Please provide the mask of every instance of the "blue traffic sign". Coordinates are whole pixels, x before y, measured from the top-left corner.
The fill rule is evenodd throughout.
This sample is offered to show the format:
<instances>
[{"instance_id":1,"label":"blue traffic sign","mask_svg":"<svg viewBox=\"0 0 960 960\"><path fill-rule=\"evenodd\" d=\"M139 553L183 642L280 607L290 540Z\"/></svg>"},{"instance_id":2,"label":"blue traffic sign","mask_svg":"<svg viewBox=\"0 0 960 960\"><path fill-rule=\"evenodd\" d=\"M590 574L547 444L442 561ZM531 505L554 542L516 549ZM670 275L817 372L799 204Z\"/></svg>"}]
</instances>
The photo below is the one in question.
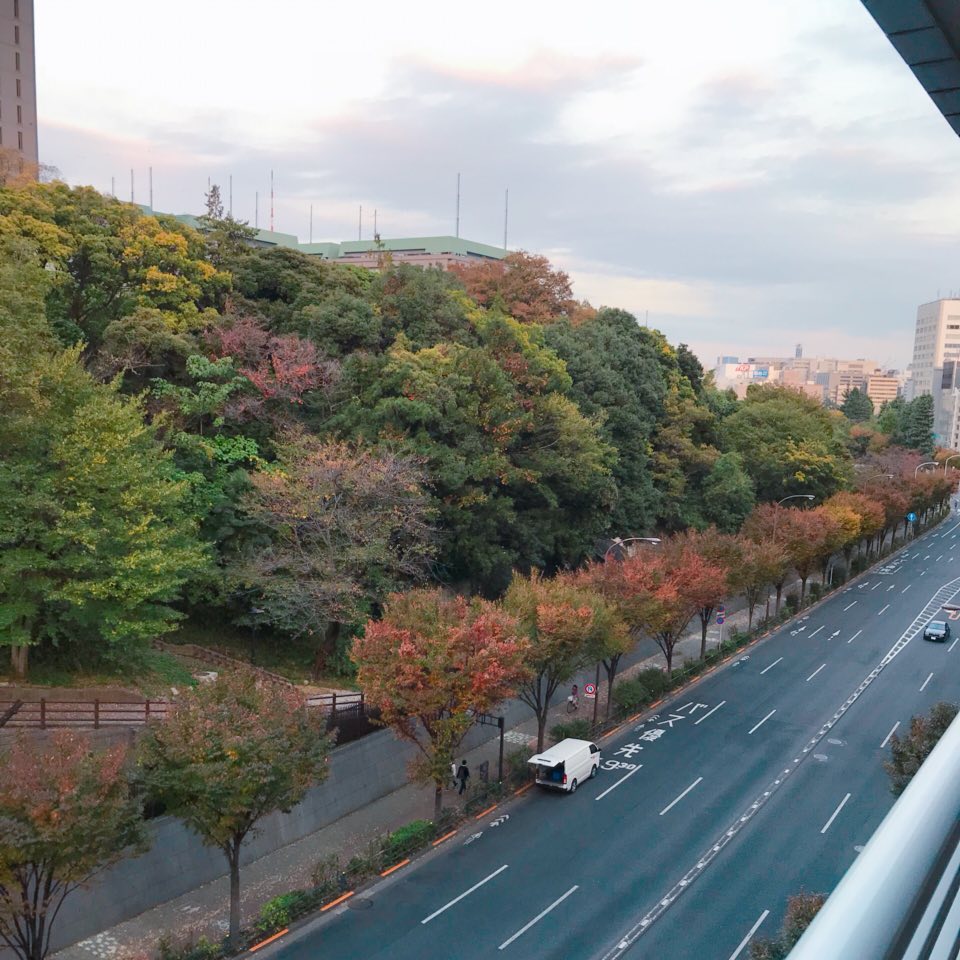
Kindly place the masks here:
<instances>
[{"instance_id":1,"label":"blue traffic sign","mask_svg":"<svg viewBox=\"0 0 960 960\"><path fill-rule=\"evenodd\" d=\"M721 625L725 622L725 618L722 614L718 614L716 618L716 624Z\"/></svg>"},{"instance_id":2,"label":"blue traffic sign","mask_svg":"<svg viewBox=\"0 0 960 960\"><path fill-rule=\"evenodd\" d=\"M917 515L913 512L909 512L906 516L907 521L912 523L916 521Z\"/></svg>"}]
</instances>

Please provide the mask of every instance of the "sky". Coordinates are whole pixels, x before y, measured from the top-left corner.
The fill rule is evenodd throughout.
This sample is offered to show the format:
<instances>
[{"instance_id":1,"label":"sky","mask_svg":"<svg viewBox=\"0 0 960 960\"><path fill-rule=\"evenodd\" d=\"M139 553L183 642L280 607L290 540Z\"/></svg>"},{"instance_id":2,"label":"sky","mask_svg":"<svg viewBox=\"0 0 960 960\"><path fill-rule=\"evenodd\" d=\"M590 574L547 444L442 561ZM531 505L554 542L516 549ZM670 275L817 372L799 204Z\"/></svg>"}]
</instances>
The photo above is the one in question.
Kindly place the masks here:
<instances>
[{"instance_id":1,"label":"sky","mask_svg":"<svg viewBox=\"0 0 960 960\"><path fill-rule=\"evenodd\" d=\"M791 355L799 342L807 355L869 358L902 369L910 358L917 305L959 291L960 142L858 0L606 0L598 4L505 2L317 3L313 0L96 0L35 0L41 161L56 166L65 180L129 197L132 168L136 202L148 203L148 171L152 167L155 210L201 213L208 180L233 189L233 214L252 223L269 226L270 170L275 176L274 227L307 240L321 241L373 236L373 210L383 237L454 234L459 172L461 237L503 244L505 191L509 191L508 246L544 255L571 275L576 297L626 309L694 350L708 367L721 355Z\"/></svg>"}]
</instances>

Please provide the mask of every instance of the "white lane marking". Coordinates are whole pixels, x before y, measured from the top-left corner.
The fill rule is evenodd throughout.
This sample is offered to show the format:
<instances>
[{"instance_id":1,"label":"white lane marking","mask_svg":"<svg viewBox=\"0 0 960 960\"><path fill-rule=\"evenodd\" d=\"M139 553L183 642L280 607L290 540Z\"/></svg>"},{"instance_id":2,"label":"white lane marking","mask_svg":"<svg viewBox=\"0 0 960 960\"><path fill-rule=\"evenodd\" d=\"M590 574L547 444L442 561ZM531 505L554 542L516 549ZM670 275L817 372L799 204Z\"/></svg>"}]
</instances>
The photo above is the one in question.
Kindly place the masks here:
<instances>
[{"instance_id":1,"label":"white lane marking","mask_svg":"<svg viewBox=\"0 0 960 960\"><path fill-rule=\"evenodd\" d=\"M851 794L847 793L820 832L822 836L827 831L837 816L850 798Z\"/></svg>"},{"instance_id":2,"label":"white lane marking","mask_svg":"<svg viewBox=\"0 0 960 960\"><path fill-rule=\"evenodd\" d=\"M748 732L748 735L751 735L776 712L776 709L772 710Z\"/></svg>"},{"instance_id":3,"label":"white lane marking","mask_svg":"<svg viewBox=\"0 0 960 960\"><path fill-rule=\"evenodd\" d=\"M808 682L816 676L821 670L825 668L826 664L825 662L813 673L807 678L806 682Z\"/></svg>"},{"instance_id":4,"label":"white lane marking","mask_svg":"<svg viewBox=\"0 0 960 960\"><path fill-rule=\"evenodd\" d=\"M951 652L956 645L959 640L960 642L960 637L958 637L958 638L954 640L950 646L948 648L947 653Z\"/></svg>"},{"instance_id":5,"label":"white lane marking","mask_svg":"<svg viewBox=\"0 0 960 960\"><path fill-rule=\"evenodd\" d=\"M753 925L729 959L730 960L736 960L750 941L753 936L769 914L770 910L764 910L758 919Z\"/></svg>"},{"instance_id":6,"label":"white lane marking","mask_svg":"<svg viewBox=\"0 0 960 960\"><path fill-rule=\"evenodd\" d=\"M854 601L844 608L843 607L843 612L847 612L849 610L855 605L856 605L858 601L854 599Z\"/></svg>"},{"instance_id":7,"label":"white lane marking","mask_svg":"<svg viewBox=\"0 0 960 960\"><path fill-rule=\"evenodd\" d=\"M679 711L682 711L688 708L693 705L693 703L695 702L691 701L686 704L676 709Z\"/></svg>"},{"instance_id":8,"label":"white lane marking","mask_svg":"<svg viewBox=\"0 0 960 960\"><path fill-rule=\"evenodd\" d=\"M930 556L932 555L926 555L922 558L925 560L931 559L930 558Z\"/></svg>"},{"instance_id":9,"label":"white lane marking","mask_svg":"<svg viewBox=\"0 0 960 960\"><path fill-rule=\"evenodd\" d=\"M760 672L761 676L771 669L784 659L782 656L770 664L763 670Z\"/></svg>"},{"instance_id":10,"label":"white lane marking","mask_svg":"<svg viewBox=\"0 0 960 960\"><path fill-rule=\"evenodd\" d=\"M642 764L638 764L636 768L630 771L619 780L596 797L595 800L600 800L623 783L623 782L642 768Z\"/></svg>"},{"instance_id":11,"label":"white lane marking","mask_svg":"<svg viewBox=\"0 0 960 960\"><path fill-rule=\"evenodd\" d=\"M882 615L889 607L891 605L887 604L878 612L878 615Z\"/></svg>"},{"instance_id":12,"label":"white lane marking","mask_svg":"<svg viewBox=\"0 0 960 960\"><path fill-rule=\"evenodd\" d=\"M705 714L695 721L694 725L697 725L706 719L727 702L726 700L722 700L718 705L713 708L706 714Z\"/></svg>"},{"instance_id":13,"label":"white lane marking","mask_svg":"<svg viewBox=\"0 0 960 960\"><path fill-rule=\"evenodd\" d=\"M909 583L901 592L902 594L906 592L909 590L911 585Z\"/></svg>"},{"instance_id":14,"label":"white lane marking","mask_svg":"<svg viewBox=\"0 0 960 960\"><path fill-rule=\"evenodd\" d=\"M601 960L622 960L624 955L678 900L709 867L730 842L752 823L755 816L782 787L823 739L846 714L887 667L923 629L945 603L954 601L960 592L960 576L937 589L896 642L803 748L799 756L779 773L756 798L701 854L696 861L677 882L658 899L657 903L621 934L614 944L603 954Z\"/></svg>"},{"instance_id":15,"label":"white lane marking","mask_svg":"<svg viewBox=\"0 0 960 960\"><path fill-rule=\"evenodd\" d=\"M895 589L895 584L892 584L888 587L887 592L893 591L891 590Z\"/></svg>"},{"instance_id":16,"label":"white lane marking","mask_svg":"<svg viewBox=\"0 0 960 960\"><path fill-rule=\"evenodd\" d=\"M870 591L878 589L882 584L882 580L875 585L875 586L870 589L872 590Z\"/></svg>"},{"instance_id":17,"label":"white lane marking","mask_svg":"<svg viewBox=\"0 0 960 960\"><path fill-rule=\"evenodd\" d=\"M942 559L943 555L943 553L935 558L935 562L936 562Z\"/></svg>"},{"instance_id":18,"label":"white lane marking","mask_svg":"<svg viewBox=\"0 0 960 960\"><path fill-rule=\"evenodd\" d=\"M950 548L951 551L955 549L956 548L956 544L952 544Z\"/></svg>"},{"instance_id":19,"label":"white lane marking","mask_svg":"<svg viewBox=\"0 0 960 960\"><path fill-rule=\"evenodd\" d=\"M498 869L454 899L421 921L422 924L426 924L459 902L507 869L509 865L505 864Z\"/></svg>"},{"instance_id":20,"label":"white lane marking","mask_svg":"<svg viewBox=\"0 0 960 960\"><path fill-rule=\"evenodd\" d=\"M810 637L816 636L815 635L825 628L824 627L823 625L822 625L811 633ZM856 602L855 600L854 603Z\"/></svg>"},{"instance_id":21,"label":"white lane marking","mask_svg":"<svg viewBox=\"0 0 960 960\"><path fill-rule=\"evenodd\" d=\"M668 812L674 806L695 788L703 780L703 776L699 777L666 807L662 810L661 810L659 815L662 816Z\"/></svg>"},{"instance_id":22,"label":"white lane marking","mask_svg":"<svg viewBox=\"0 0 960 960\"><path fill-rule=\"evenodd\" d=\"M897 721L891 729L880 745L880 749L885 748L888 743L900 724L900 721Z\"/></svg>"},{"instance_id":23,"label":"white lane marking","mask_svg":"<svg viewBox=\"0 0 960 960\"><path fill-rule=\"evenodd\" d=\"M933 672L931 672L926 679L921 687L919 692L923 692L930 680L934 676Z\"/></svg>"},{"instance_id":24,"label":"white lane marking","mask_svg":"<svg viewBox=\"0 0 960 960\"><path fill-rule=\"evenodd\" d=\"M847 642L848 644L853 642L862 632L862 629L856 632Z\"/></svg>"},{"instance_id":25,"label":"white lane marking","mask_svg":"<svg viewBox=\"0 0 960 960\"><path fill-rule=\"evenodd\" d=\"M560 904L575 892L579 887L575 885L555 901L497 948L503 950L547 915Z\"/></svg>"}]
</instances>

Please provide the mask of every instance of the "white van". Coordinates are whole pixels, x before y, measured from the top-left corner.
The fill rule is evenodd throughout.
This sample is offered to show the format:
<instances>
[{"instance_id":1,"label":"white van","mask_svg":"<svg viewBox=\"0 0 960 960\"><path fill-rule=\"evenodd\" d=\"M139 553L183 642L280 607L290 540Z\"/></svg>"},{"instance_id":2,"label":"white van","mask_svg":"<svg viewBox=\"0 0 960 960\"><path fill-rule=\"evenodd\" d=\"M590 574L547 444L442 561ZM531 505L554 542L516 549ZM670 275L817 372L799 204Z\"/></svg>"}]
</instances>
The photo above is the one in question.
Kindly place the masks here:
<instances>
[{"instance_id":1,"label":"white van","mask_svg":"<svg viewBox=\"0 0 960 960\"><path fill-rule=\"evenodd\" d=\"M534 756L527 762L535 768L536 783L543 786L573 793L579 784L595 776L601 763L600 748L594 743L583 740L568 738L555 745L543 753Z\"/></svg>"}]
</instances>

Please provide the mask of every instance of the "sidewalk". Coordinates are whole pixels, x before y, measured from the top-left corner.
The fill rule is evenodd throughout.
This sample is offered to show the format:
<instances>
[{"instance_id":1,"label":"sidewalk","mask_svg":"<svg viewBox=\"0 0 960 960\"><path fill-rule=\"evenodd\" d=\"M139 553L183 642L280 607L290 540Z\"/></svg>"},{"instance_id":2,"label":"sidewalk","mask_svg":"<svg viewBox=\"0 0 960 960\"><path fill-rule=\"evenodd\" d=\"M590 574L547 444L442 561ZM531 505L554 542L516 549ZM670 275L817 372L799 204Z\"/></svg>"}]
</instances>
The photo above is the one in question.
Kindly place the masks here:
<instances>
[{"instance_id":1,"label":"sidewalk","mask_svg":"<svg viewBox=\"0 0 960 960\"><path fill-rule=\"evenodd\" d=\"M433 787L409 784L316 832L271 853L242 868L241 879L243 924L253 920L266 900L293 889L311 886L311 873L319 860L338 854L343 863L375 837L420 818L429 819L433 817ZM146 960L154 955L159 938L164 935L174 943L203 936L214 941L225 934L227 927L229 888L227 876L223 877L54 954L60 960L129 960ZM528 719L506 730L505 754L522 746L534 751L536 744L536 721L531 711L526 711ZM499 745L496 737L465 754L476 782L480 763L488 761L491 778L496 776ZM579 717L592 719L593 702L581 696L579 712L571 715L566 712L566 685L556 695L547 726ZM699 657L701 627L697 619L675 649L674 664L679 667L684 660ZM650 667L664 668L664 658L659 652L623 668L617 679L628 677ZM724 636L732 629L746 626L746 610L729 611ZM606 686L602 673L598 717L602 718L605 712ZM712 625L708 634L708 648L719 643L718 628ZM450 789L445 796L445 806L456 806L460 801ZM592 673L577 683L592 679Z\"/></svg>"}]
</instances>

